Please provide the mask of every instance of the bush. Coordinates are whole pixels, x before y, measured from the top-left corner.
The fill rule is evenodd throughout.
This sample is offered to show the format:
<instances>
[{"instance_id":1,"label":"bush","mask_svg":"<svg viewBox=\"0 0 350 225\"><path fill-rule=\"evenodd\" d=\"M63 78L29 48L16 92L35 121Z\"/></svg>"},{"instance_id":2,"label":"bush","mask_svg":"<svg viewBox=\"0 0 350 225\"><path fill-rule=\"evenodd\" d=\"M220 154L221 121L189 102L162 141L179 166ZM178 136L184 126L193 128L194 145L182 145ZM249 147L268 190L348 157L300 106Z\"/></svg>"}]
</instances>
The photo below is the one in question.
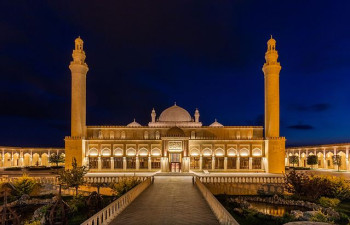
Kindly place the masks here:
<instances>
[{"instance_id":1,"label":"bush","mask_svg":"<svg viewBox=\"0 0 350 225\"><path fill-rule=\"evenodd\" d=\"M6 171L20 171L23 169L20 167L9 167L4 169Z\"/></svg>"},{"instance_id":2,"label":"bush","mask_svg":"<svg viewBox=\"0 0 350 225\"><path fill-rule=\"evenodd\" d=\"M78 195L74 196L70 201L68 201L69 208L70 206L70 211L73 215L74 214L78 212L84 208L85 206L85 197L82 195Z\"/></svg>"},{"instance_id":3,"label":"bush","mask_svg":"<svg viewBox=\"0 0 350 225\"><path fill-rule=\"evenodd\" d=\"M321 197L337 198L341 200L350 199L350 186L345 182L343 178L328 176L319 176L309 175L302 173L298 173L293 169L291 172L285 175L285 187L288 192L293 194L296 197L300 199L304 199L312 201L316 201Z\"/></svg>"},{"instance_id":4,"label":"bush","mask_svg":"<svg viewBox=\"0 0 350 225\"><path fill-rule=\"evenodd\" d=\"M321 206L328 208L329 207L335 208L340 202L340 200L336 198L332 198L322 197L319 200L319 204L320 202Z\"/></svg>"},{"instance_id":5,"label":"bush","mask_svg":"<svg viewBox=\"0 0 350 225\"><path fill-rule=\"evenodd\" d=\"M318 212L314 215L310 217L310 221L319 222L331 222L329 218L328 219L327 215L324 214L320 211L316 211Z\"/></svg>"},{"instance_id":6,"label":"bush","mask_svg":"<svg viewBox=\"0 0 350 225\"><path fill-rule=\"evenodd\" d=\"M31 167L26 167L27 170L32 171L44 170L48 170L48 167L44 166L35 166Z\"/></svg>"},{"instance_id":7,"label":"bush","mask_svg":"<svg viewBox=\"0 0 350 225\"><path fill-rule=\"evenodd\" d=\"M110 187L115 193L118 197L122 196L134 187L138 185L138 184L142 182L138 180L133 177L131 178L126 178L121 180L120 182L116 183L112 183L110 186Z\"/></svg>"},{"instance_id":8,"label":"bush","mask_svg":"<svg viewBox=\"0 0 350 225\"><path fill-rule=\"evenodd\" d=\"M34 180L34 178L30 177L25 174L23 174L23 176L15 180L12 184L14 188L12 192L13 195L19 197L26 194L27 195L38 195L40 191L41 185Z\"/></svg>"}]
</instances>

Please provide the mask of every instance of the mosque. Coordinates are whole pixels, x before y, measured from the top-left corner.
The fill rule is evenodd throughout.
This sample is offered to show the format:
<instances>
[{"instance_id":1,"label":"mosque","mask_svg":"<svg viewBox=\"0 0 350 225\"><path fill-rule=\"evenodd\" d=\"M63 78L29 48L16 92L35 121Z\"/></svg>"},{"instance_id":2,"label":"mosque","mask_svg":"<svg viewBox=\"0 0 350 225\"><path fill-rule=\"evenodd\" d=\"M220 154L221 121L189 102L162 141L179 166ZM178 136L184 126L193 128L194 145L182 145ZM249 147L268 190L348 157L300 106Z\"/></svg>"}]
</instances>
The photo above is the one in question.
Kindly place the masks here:
<instances>
[{"instance_id":1,"label":"mosque","mask_svg":"<svg viewBox=\"0 0 350 225\"><path fill-rule=\"evenodd\" d=\"M72 55L73 59L69 66L72 78L71 107L71 136L65 137L65 149L54 149L58 152L65 155L65 168L70 168L72 159L76 158L78 165L84 165L88 167L90 172L103 172L107 173L133 171L157 171L173 173L184 173L192 171L243 172L282 173L285 167L285 137L280 137L279 130L280 115L279 98L279 74L281 69L276 48L276 42L272 37L268 41L265 56L266 61L262 69L264 76L265 102L265 128L261 126L230 126L224 125L215 120L211 125L203 125L200 119L200 113L197 108L192 115L187 110L175 104L162 111L152 109L150 113L150 122L146 125L142 125L135 121L123 126L86 126L86 79L89 68L85 61L86 57L83 40L79 37L75 41L75 47ZM14 166L28 166L37 164L48 165L47 158L51 150L0 147L1 167Z\"/></svg>"}]
</instances>

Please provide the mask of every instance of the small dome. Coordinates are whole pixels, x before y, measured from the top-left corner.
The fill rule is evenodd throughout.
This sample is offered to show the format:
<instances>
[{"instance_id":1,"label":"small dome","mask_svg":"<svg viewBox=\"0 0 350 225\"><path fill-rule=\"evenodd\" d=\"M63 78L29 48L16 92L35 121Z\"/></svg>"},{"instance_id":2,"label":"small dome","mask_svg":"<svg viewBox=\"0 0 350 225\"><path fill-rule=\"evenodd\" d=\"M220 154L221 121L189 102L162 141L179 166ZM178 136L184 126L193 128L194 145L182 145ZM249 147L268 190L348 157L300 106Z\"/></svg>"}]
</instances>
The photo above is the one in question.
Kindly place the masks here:
<instances>
[{"instance_id":1,"label":"small dome","mask_svg":"<svg viewBox=\"0 0 350 225\"><path fill-rule=\"evenodd\" d=\"M221 123L217 122L216 118L215 121L209 126L212 127L223 127L223 125Z\"/></svg>"},{"instance_id":2,"label":"small dome","mask_svg":"<svg viewBox=\"0 0 350 225\"><path fill-rule=\"evenodd\" d=\"M184 132L181 128L177 127L173 127L171 128L167 131L166 136L175 137L185 137L185 133Z\"/></svg>"},{"instance_id":3,"label":"small dome","mask_svg":"<svg viewBox=\"0 0 350 225\"><path fill-rule=\"evenodd\" d=\"M135 118L134 121L128 124L127 127L140 127L141 125L135 121Z\"/></svg>"},{"instance_id":4,"label":"small dome","mask_svg":"<svg viewBox=\"0 0 350 225\"><path fill-rule=\"evenodd\" d=\"M176 102L175 105L170 107L166 109L160 114L159 118L159 122L191 122L192 120L191 116L190 115L187 110L183 109L183 108L176 105Z\"/></svg>"},{"instance_id":5,"label":"small dome","mask_svg":"<svg viewBox=\"0 0 350 225\"><path fill-rule=\"evenodd\" d=\"M83 43L83 41L80 37L79 35L79 37L75 39L75 43Z\"/></svg>"},{"instance_id":6,"label":"small dome","mask_svg":"<svg viewBox=\"0 0 350 225\"><path fill-rule=\"evenodd\" d=\"M273 40L272 34L271 36L267 43L270 45L275 45L276 44L276 40L274 38Z\"/></svg>"}]
</instances>

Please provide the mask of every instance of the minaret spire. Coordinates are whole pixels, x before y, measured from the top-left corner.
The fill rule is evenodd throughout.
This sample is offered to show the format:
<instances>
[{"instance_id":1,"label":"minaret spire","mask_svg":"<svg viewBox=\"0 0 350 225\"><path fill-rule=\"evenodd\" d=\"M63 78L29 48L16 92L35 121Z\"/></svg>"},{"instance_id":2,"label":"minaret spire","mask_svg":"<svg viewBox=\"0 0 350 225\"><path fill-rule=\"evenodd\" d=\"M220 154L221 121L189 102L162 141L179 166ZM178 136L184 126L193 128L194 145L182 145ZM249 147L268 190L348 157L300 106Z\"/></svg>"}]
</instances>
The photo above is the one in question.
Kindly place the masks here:
<instances>
[{"instance_id":1,"label":"minaret spire","mask_svg":"<svg viewBox=\"0 0 350 225\"><path fill-rule=\"evenodd\" d=\"M264 73L265 83L265 137L279 137L279 113L280 109L279 104L279 75L281 68L280 63L276 60L278 60L278 53L276 49L276 40L272 38L272 34L267 43L267 50L265 54L265 59L266 61L262 69Z\"/></svg>"},{"instance_id":2,"label":"minaret spire","mask_svg":"<svg viewBox=\"0 0 350 225\"><path fill-rule=\"evenodd\" d=\"M85 61L86 57L83 46L84 43L80 36L75 39L75 47L72 54L73 62L72 60L69 66L71 71L72 81L72 87L71 116L71 136L76 137L85 137L86 133L86 75L88 71L88 67Z\"/></svg>"}]
</instances>

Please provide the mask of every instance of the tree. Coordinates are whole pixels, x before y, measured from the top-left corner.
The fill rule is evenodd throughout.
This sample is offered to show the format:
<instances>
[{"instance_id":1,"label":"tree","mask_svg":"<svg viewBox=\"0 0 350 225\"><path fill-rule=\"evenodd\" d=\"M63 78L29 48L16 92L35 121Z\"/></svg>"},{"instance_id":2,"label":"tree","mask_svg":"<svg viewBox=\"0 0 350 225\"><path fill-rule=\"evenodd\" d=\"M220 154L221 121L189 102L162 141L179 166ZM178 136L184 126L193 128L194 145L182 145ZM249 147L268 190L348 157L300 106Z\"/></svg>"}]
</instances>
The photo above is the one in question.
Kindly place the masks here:
<instances>
[{"instance_id":1,"label":"tree","mask_svg":"<svg viewBox=\"0 0 350 225\"><path fill-rule=\"evenodd\" d=\"M342 163L341 156L339 155L335 155L331 158L333 159L333 164L336 165L337 165L338 169L339 172L340 170L341 165L342 167Z\"/></svg>"},{"instance_id":2,"label":"tree","mask_svg":"<svg viewBox=\"0 0 350 225\"><path fill-rule=\"evenodd\" d=\"M50 155L49 158L49 162L52 163L56 164L57 168L58 166L59 163L63 163L65 160L64 156L62 155L63 154L59 155L55 153L54 153Z\"/></svg>"},{"instance_id":3,"label":"tree","mask_svg":"<svg viewBox=\"0 0 350 225\"><path fill-rule=\"evenodd\" d=\"M307 158L307 164L312 166L313 168L313 165L317 165L318 163L318 157L315 155L309 155Z\"/></svg>"},{"instance_id":4,"label":"tree","mask_svg":"<svg viewBox=\"0 0 350 225\"><path fill-rule=\"evenodd\" d=\"M41 185L35 181L35 179L25 174L23 174L22 177L17 178L19 179L14 180L12 184L13 188L12 194L15 196L20 197L23 195L36 195L40 193Z\"/></svg>"},{"instance_id":5,"label":"tree","mask_svg":"<svg viewBox=\"0 0 350 225\"><path fill-rule=\"evenodd\" d=\"M84 176L88 171L86 167L84 166L78 167L75 156L74 158L73 156L72 163L72 169L70 169L62 171L59 172L60 178L61 183L66 187L72 187L76 189L76 195L78 195L78 190L81 185L85 184L84 177Z\"/></svg>"},{"instance_id":6,"label":"tree","mask_svg":"<svg viewBox=\"0 0 350 225\"><path fill-rule=\"evenodd\" d=\"M298 156L289 156L289 164L292 164L294 167L294 165L299 163L299 159Z\"/></svg>"}]
</instances>

